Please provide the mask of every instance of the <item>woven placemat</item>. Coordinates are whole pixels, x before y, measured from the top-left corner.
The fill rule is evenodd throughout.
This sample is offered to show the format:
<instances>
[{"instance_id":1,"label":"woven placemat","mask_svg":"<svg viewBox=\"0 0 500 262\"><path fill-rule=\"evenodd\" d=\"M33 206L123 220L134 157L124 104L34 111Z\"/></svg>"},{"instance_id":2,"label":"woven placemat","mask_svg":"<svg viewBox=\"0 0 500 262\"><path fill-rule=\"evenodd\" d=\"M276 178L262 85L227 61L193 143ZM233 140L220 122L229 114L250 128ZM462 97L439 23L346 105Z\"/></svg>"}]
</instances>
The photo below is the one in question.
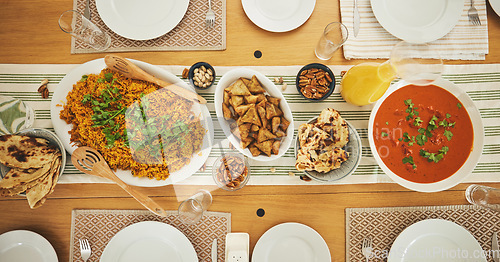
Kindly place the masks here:
<instances>
[{"instance_id":1,"label":"woven placemat","mask_svg":"<svg viewBox=\"0 0 500 262\"><path fill-rule=\"evenodd\" d=\"M108 33L111 37L111 47L103 52L162 51L202 50L226 50L226 0L212 0L212 8L215 13L216 17L215 23L213 28L205 28L205 22L206 13L208 10L208 0L190 0L187 11L180 23L173 29L164 35L154 39L141 41L129 39L121 36L115 33L107 27L100 17L97 11L95 0L90 0L91 21L104 31ZM71 54L86 53L97 53L102 52L96 50L79 40L72 37L71 46ZM73 8L78 11L83 12L86 0L74 0Z\"/></svg>"},{"instance_id":2,"label":"woven placemat","mask_svg":"<svg viewBox=\"0 0 500 262\"><path fill-rule=\"evenodd\" d=\"M164 218L157 216L146 210L73 210L72 217L70 252L70 262L75 261L81 261L81 256L79 248L78 240L85 238L89 240L92 250L92 254L89 261L99 261L105 247L114 235L124 228L135 223L146 221L155 221L167 223L181 231L192 243L200 261L210 261L210 252L212 243L214 238L218 238L218 261L225 261L224 249L226 234L231 232L231 214L218 212L206 212L202 220L198 223L194 225L187 225L182 223L178 218L177 211L166 211L168 216Z\"/></svg>"},{"instance_id":3,"label":"woven placemat","mask_svg":"<svg viewBox=\"0 0 500 262\"><path fill-rule=\"evenodd\" d=\"M365 237L371 237L373 241L374 256L369 261L386 261L386 259L392 244L399 234L406 228L419 221L429 219L442 219L454 222L468 230L477 240L483 249L488 261L493 261L491 257L491 239L493 232L500 232L500 213L470 205L455 205L451 206L434 206L412 207L370 208L346 208L346 261L365 261L361 249L362 242Z\"/></svg>"}]
</instances>

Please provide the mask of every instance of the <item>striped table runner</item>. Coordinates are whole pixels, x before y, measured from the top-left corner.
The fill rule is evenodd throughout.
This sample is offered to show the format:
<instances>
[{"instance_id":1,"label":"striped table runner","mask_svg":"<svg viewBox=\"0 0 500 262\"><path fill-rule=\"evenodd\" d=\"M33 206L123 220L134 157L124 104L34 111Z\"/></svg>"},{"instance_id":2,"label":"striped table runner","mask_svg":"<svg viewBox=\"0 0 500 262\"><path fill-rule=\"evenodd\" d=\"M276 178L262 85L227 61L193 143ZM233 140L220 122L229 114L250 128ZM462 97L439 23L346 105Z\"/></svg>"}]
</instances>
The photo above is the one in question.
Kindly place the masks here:
<instances>
[{"instance_id":1,"label":"striped table runner","mask_svg":"<svg viewBox=\"0 0 500 262\"><path fill-rule=\"evenodd\" d=\"M360 30L357 38L351 33L353 29L353 4L354 0L340 0L341 20L347 27L350 32L349 38L343 46L345 59L367 59L388 58L393 46L401 41L385 30L378 22L371 8L370 0L358 0L358 7L360 14ZM458 23L453 30L442 38L430 43L438 49L443 59L458 60L485 60L485 54L488 54L488 32L486 8L486 0L478 0L474 1L474 5L478 11L481 22L481 26L474 26L469 23L467 12L470 6L470 0L465 0L461 17Z\"/></svg>"},{"instance_id":2,"label":"striped table runner","mask_svg":"<svg viewBox=\"0 0 500 262\"><path fill-rule=\"evenodd\" d=\"M477 182L500 181L500 64L488 65L445 65L444 77L465 90L476 104L480 111L485 129L485 143L479 163L471 175L467 178L466 182ZM343 117L351 123L358 131L362 140L363 151L361 163L354 174L340 181L331 184L378 183L391 181L378 166L373 157L368 143L367 128L369 116L373 106L367 106L359 107L347 104L341 97L337 90L326 100L319 102L310 102L303 99L297 91L295 85L295 77L301 66L270 66L268 67L249 67L266 75L272 80L276 77L282 77L287 85L284 95L292 110L295 122L295 131L299 125L316 116L326 107L331 107L340 111ZM48 86L51 97L59 82L67 73L78 65L26 65L0 64L0 95L11 96L22 100L29 104L36 112L36 118L34 126L52 129L52 124L50 118L50 99L43 99L37 91L38 86L42 79L46 78L50 81ZM250 161L252 176L248 184L259 185L284 185L321 184L315 181L305 182L299 178L300 172L296 171L294 165L294 150L293 145L279 161L265 162ZM216 119L213 102L214 98L214 91L220 76L235 67L215 67L218 76L214 86L200 93L208 102L208 107L214 120L215 138L214 146L207 161L205 170L201 170L179 184L215 185L211 176L211 167L214 160L221 152L230 150L228 142ZM68 161L64 175L60 178L60 183L71 183L106 182L99 178L83 174L79 171ZM348 66L330 66L336 77L337 87L339 84L340 72L348 69ZM184 66L160 66L180 77Z\"/></svg>"}]
</instances>

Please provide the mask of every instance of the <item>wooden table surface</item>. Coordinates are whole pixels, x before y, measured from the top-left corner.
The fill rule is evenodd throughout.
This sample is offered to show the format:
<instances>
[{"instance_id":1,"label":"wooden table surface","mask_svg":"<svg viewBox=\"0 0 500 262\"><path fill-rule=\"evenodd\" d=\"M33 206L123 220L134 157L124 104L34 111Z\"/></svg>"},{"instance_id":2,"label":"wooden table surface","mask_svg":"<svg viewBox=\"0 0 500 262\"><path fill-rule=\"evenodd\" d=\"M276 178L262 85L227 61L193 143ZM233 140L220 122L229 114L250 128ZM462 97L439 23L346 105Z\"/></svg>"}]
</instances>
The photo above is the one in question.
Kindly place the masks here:
<instances>
[{"instance_id":1,"label":"wooden table surface","mask_svg":"<svg viewBox=\"0 0 500 262\"><path fill-rule=\"evenodd\" d=\"M355 207L411 206L465 204L464 191L468 184L461 184L447 191L436 193L421 193L409 191L396 184L374 184L370 185L276 186L248 186L237 192L228 192L211 187L214 198L210 211L232 212L232 232L248 232L251 237L251 251L261 235L272 226L284 222L299 222L311 226L323 236L329 246L333 261L345 261L345 208ZM272 33L262 30L250 22L244 13L239 0L227 0L227 51L145 52L125 53L121 55L154 64L190 65L198 61L207 61L214 65L302 65L312 62L318 62L313 53L314 47L320 33L328 22L340 20L338 1L326 0L317 0L314 13L302 27L287 33ZM58 28L57 19L62 12L72 8L72 1L12 0L0 0L0 63L17 63L56 64L81 63L102 57L102 54L70 55L70 37ZM0 199L0 233L17 229L26 229L40 233L50 241L55 248L60 261L69 261L71 209L143 209L141 205L114 184L60 184L42 208L30 210L25 199L18 197ZM182 198L193 193L200 187L190 186L168 186L159 188L138 188L143 192L151 196L168 210L175 210L179 204L177 196ZM472 63L500 63L500 19L488 5L488 25L490 49L485 61L446 61L447 64ZM340 51L326 64L357 64L364 60L345 61ZM260 207L266 211L264 217L257 217L256 212ZM255 49L263 52L262 58L258 59L253 56ZM500 187L498 182L488 185Z\"/></svg>"}]
</instances>

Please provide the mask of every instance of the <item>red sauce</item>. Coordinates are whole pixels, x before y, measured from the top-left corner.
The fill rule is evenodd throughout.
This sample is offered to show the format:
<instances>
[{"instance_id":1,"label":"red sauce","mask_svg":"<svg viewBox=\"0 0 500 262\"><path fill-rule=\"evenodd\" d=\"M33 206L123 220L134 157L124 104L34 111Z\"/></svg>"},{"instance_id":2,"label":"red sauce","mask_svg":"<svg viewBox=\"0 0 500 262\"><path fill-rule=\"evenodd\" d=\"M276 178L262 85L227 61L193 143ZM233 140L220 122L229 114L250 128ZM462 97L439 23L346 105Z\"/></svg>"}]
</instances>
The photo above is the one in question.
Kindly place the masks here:
<instances>
[{"instance_id":1,"label":"red sauce","mask_svg":"<svg viewBox=\"0 0 500 262\"><path fill-rule=\"evenodd\" d=\"M437 86L420 86L408 85L393 92L380 107L374 120L374 141L379 155L385 164L392 172L409 181L420 183L433 183L446 179L455 173L464 164L472 150L473 140L473 127L467 111L456 97L447 91ZM437 118L430 125L433 115ZM415 126L415 123L420 123L420 126Z\"/></svg>"}]
</instances>

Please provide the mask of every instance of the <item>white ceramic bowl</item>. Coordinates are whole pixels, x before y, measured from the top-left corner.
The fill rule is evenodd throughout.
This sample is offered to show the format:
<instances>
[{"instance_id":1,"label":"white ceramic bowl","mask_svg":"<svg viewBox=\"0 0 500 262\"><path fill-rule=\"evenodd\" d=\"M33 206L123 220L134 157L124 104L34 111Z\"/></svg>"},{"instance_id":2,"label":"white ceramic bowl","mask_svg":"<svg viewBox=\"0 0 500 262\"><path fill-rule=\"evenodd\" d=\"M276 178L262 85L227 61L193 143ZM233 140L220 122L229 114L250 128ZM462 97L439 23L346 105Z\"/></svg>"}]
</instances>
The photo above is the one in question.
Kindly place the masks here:
<instances>
[{"instance_id":1,"label":"white ceramic bowl","mask_svg":"<svg viewBox=\"0 0 500 262\"><path fill-rule=\"evenodd\" d=\"M223 75L219 81L215 91L215 97L214 101L217 118L226 136L237 150L249 158L260 161L271 161L280 158L289 148L293 141L294 129L293 118L291 110L280 90L264 75L254 70L243 68L236 68ZM241 77L250 78L255 75L269 95L281 99L280 106L285 118L291 122L286 132L286 136L282 140L278 154L269 156L261 155L254 157L251 153L248 148L242 149L240 145L240 140L231 132L229 124L224 118L222 109L223 97L223 93L225 88L230 86L234 82Z\"/></svg>"},{"instance_id":2,"label":"white ceramic bowl","mask_svg":"<svg viewBox=\"0 0 500 262\"><path fill-rule=\"evenodd\" d=\"M66 161L66 151L64 146L59 138L55 133L43 128L28 128L30 129L25 129L17 132L16 135L20 135L41 138L43 138L49 141L49 145L56 147L60 150L61 154L61 166L59 172L59 179L63 173L65 169ZM10 168L0 164L0 176L2 179L9 172ZM24 193L20 194L24 196Z\"/></svg>"},{"instance_id":3,"label":"white ceramic bowl","mask_svg":"<svg viewBox=\"0 0 500 262\"><path fill-rule=\"evenodd\" d=\"M484 142L484 132L480 114L478 110L473 102L466 92L447 80L441 78L432 83L446 90L455 96L462 104L467 111L472 122L474 135L473 149L466 161L459 170L449 177L440 181L432 183L417 183L404 179L393 172L388 168L382 160L375 146L373 134L375 117L380 107L384 102L386 98L396 90L409 84L408 82L402 81L392 85L381 99L375 105L371 113L368 125L368 135L370 148L378 164L385 173L393 180L397 183L409 189L421 192L436 192L448 189L458 184L472 172L478 162L481 155Z\"/></svg>"}]
</instances>

